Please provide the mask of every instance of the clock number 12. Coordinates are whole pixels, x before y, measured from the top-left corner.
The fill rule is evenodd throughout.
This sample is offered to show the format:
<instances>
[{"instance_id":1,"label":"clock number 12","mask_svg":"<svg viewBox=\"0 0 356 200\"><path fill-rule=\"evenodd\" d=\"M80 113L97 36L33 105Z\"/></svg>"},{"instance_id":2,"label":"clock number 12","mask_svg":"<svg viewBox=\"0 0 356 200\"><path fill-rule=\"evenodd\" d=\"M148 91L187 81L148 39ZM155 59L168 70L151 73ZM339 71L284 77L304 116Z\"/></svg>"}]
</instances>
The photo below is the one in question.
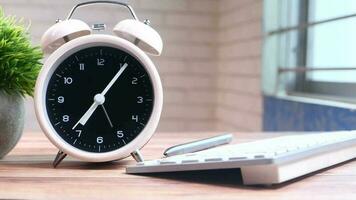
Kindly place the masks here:
<instances>
[{"instance_id":1,"label":"clock number 12","mask_svg":"<svg viewBox=\"0 0 356 200\"><path fill-rule=\"evenodd\" d=\"M98 58L97 61L97 66L104 66L105 60L101 58Z\"/></svg>"}]
</instances>

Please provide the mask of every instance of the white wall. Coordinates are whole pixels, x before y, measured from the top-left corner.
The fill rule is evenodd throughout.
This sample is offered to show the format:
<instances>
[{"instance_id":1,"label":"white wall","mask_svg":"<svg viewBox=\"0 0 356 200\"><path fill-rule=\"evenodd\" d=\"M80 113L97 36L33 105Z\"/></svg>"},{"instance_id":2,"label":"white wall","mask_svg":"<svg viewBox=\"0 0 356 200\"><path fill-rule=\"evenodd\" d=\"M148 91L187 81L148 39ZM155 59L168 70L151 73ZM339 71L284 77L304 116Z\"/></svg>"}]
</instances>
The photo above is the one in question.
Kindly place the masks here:
<instances>
[{"instance_id":1,"label":"white wall","mask_svg":"<svg viewBox=\"0 0 356 200\"><path fill-rule=\"evenodd\" d=\"M260 83L261 77L260 73L262 37L261 32L262 10L263 0L219 0L219 7L218 34L218 48L217 57L218 61L217 86L217 95L216 114L218 121L217 128L223 130L260 131L262 124L262 108L261 87Z\"/></svg>"},{"instance_id":2,"label":"white wall","mask_svg":"<svg viewBox=\"0 0 356 200\"><path fill-rule=\"evenodd\" d=\"M249 0L132 0L130 2L139 17L150 19L153 27L159 31L164 41L164 49L162 57L152 57L162 77L164 89L164 109L159 127L159 131L168 131L221 130L228 129L249 131L261 129L261 103L259 82L260 48L261 41L260 18L262 1ZM1 0L0 4L7 14L14 14L31 20L31 37L34 44L38 44L42 34L58 18L63 19L74 4L81 1L62 0L58 1L36 0ZM75 17L86 20L90 24L94 22L106 22L110 28L118 21L129 16L124 9L118 9L105 6L84 9ZM26 130L39 130L33 110L32 100L28 99L27 111Z\"/></svg>"}]
</instances>

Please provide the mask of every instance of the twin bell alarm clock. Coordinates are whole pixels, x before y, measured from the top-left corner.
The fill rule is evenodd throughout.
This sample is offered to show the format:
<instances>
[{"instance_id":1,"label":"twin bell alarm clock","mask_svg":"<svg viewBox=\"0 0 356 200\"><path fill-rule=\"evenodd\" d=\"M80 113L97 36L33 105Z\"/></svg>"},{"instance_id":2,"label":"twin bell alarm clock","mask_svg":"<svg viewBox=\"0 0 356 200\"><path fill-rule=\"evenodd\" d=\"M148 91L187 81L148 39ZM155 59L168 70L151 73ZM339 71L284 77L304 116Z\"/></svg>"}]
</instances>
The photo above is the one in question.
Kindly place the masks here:
<instances>
[{"instance_id":1,"label":"twin bell alarm clock","mask_svg":"<svg viewBox=\"0 0 356 200\"><path fill-rule=\"evenodd\" d=\"M128 4L112 1L92 1L75 5L65 20L60 20L46 31L42 37L41 44L44 53L50 54L45 62L37 80L35 91L35 108L37 118L42 129L48 138L59 150L53 164L54 168L68 155L83 161L96 162L103 162L121 159L131 155L138 161L143 161L139 151L149 140L155 131L158 124L162 108L163 96L161 81L155 66L147 54L159 56L163 46L161 37L149 24L148 19L141 23L133 10ZM93 30L101 30L106 28L105 24L95 24L91 27L81 20L71 18L77 8L84 6L101 3L123 6L128 9L133 18L120 21L113 29L113 35L101 34L93 34Z\"/></svg>"}]
</instances>

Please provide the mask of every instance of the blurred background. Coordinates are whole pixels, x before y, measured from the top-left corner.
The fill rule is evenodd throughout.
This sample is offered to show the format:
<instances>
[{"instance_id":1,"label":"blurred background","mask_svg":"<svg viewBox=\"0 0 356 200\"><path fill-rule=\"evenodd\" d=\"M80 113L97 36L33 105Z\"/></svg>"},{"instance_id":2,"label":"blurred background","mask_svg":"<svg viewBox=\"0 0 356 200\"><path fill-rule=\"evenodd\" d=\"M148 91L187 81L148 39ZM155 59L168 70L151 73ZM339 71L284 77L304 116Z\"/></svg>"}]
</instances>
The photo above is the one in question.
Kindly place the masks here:
<instances>
[{"instance_id":1,"label":"blurred background","mask_svg":"<svg viewBox=\"0 0 356 200\"><path fill-rule=\"evenodd\" d=\"M161 57L152 57L162 78L164 89L164 107L158 131L211 131L221 129L230 130L256 131L261 129L261 117L260 72L262 1L250 0L131 0L130 3L140 19L150 19L152 27L160 33L164 43L164 49ZM6 14L21 17L31 24L30 31L33 44L38 45L42 34L54 23L57 18L64 19L74 4L84 1L68 0L53 1L43 0L0 0L0 4ZM130 17L126 10L119 7L105 5L79 9L74 18L82 19L89 24L103 22L107 24L109 30L119 21ZM28 98L25 131L40 131L35 117L32 98Z\"/></svg>"},{"instance_id":2,"label":"blurred background","mask_svg":"<svg viewBox=\"0 0 356 200\"><path fill-rule=\"evenodd\" d=\"M216 0L132 0L128 2L132 5L140 19L151 19L151 24L162 36L164 43L163 55L159 57L152 57L162 78L164 89L164 108L158 130L167 132L192 131L317 131L356 129L356 58L355 54L356 42L356 1L351 0ZM53 24L57 18L64 19L73 5L82 1L63 0L59 1L37 0L0 0L0 4L6 13L24 18L26 22L31 23L30 31L33 44L38 45L42 34ZM107 23L109 31L120 20L130 17L126 10L108 6L82 8L74 17L91 24L100 22ZM33 110L32 98L27 99L26 131L40 131Z\"/></svg>"}]
</instances>

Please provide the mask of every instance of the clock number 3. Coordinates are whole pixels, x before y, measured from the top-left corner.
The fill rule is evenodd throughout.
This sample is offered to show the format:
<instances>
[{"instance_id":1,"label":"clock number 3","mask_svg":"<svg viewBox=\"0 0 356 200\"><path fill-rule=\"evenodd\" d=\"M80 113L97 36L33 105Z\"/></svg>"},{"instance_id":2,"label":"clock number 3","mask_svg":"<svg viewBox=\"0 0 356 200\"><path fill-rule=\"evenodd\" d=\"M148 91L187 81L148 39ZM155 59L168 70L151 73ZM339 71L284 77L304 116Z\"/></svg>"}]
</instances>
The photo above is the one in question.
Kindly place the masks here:
<instances>
[{"instance_id":1,"label":"clock number 3","mask_svg":"<svg viewBox=\"0 0 356 200\"><path fill-rule=\"evenodd\" d=\"M139 104L143 103L143 97L142 96L138 96L137 99L137 103Z\"/></svg>"}]
</instances>

